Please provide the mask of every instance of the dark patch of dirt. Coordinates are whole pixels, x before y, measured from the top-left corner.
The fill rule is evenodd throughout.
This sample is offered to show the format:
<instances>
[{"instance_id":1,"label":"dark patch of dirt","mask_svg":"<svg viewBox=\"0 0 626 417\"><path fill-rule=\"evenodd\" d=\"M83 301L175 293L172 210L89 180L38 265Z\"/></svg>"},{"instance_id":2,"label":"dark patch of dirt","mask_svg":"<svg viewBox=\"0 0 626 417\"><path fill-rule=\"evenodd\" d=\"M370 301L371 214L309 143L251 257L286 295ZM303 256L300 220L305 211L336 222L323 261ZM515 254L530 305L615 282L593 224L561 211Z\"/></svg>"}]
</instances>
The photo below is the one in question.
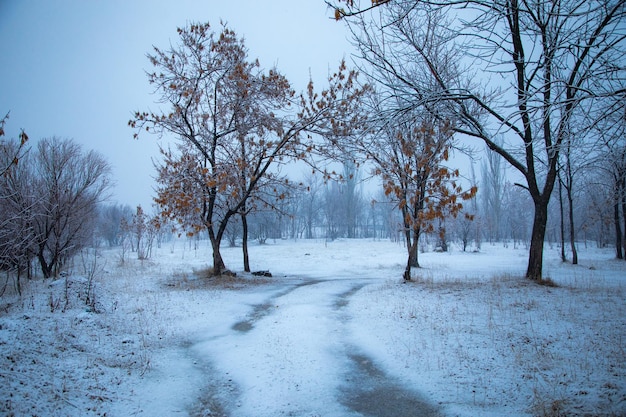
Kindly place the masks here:
<instances>
[{"instance_id":1,"label":"dark patch of dirt","mask_svg":"<svg viewBox=\"0 0 626 417\"><path fill-rule=\"evenodd\" d=\"M340 400L344 405L366 417L441 417L442 415L434 406L428 403L415 392L395 381L374 364L372 360L363 354L352 353L348 355L351 365L351 371L346 379L346 385L341 391L343 396Z\"/></svg>"},{"instance_id":2,"label":"dark patch of dirt","mask_svg":"<svg viewBox=\"0 0 626 417\"><path fill-rule=\"evenodd\" d=\"M233 275L207 276L204 271L193 271L190 273L182 272L178 272L174 274L162 284L167 288L182 290L213 289L220 289L237 290L253 286L258 286L276 283L276 280L270 277L247 275Z\"/></svg>"},{"instance_id":3,"label":"dark patch of dirt","mask_svg":"<svg viewBox=\"0 0 626 417\"><path fill-rule=\"evenodd\" d=\"M312 280L299 283L275 294L264 303L255 305L253 307L253 311L249 314L247 319L237 322L231 327L233 330L245 333L253 329L255 323L270 313L275 304L273 301L288 294L297 289L305 286L314 285L323 281L316 280Z\"/></svg>"}]
</instances>

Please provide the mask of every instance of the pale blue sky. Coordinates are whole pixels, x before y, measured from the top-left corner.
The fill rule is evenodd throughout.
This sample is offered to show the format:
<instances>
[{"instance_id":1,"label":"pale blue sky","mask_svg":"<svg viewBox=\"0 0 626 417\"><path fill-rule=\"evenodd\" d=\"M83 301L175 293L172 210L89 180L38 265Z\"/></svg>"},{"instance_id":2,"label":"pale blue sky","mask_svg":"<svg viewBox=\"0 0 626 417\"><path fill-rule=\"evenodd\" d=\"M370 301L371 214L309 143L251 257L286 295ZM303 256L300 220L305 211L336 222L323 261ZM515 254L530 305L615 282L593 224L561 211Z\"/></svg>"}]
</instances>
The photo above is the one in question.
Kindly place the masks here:
<instances>
[{"instance_id":1,"label":"pale blue sky","mask_svg":"<svg viewBox=\"0 0 626 417\"><path fill-rule=\"evenodd\" d=\"M321 0L275 0L264 2L256 0L179 0L175 1L137 0L0 0L0 114L11 112L7 127L7 137L15 137L22 127L35 143L38 138L56 136L75 139L87 149L94 149L102 153L113 166L115 182L114 199L125 204L151 204L154 169L150 158L157 155L157 138L145 135L137 141L132 139L133 131L126 125L133 111L156 107L144 71L150 67L145 55L155 46L165 48L177 41L176 28L191 22L210 22L215 28L222 19L241 36L245 37L251 58L258 58L265 69L276 65L291 81L296 90L304 89L311 73L315 81L323 82L329 69L334 70L343 57L349 58L349 44L345 27L331 19L332 13Z\"/></svg>"}]
</instances>

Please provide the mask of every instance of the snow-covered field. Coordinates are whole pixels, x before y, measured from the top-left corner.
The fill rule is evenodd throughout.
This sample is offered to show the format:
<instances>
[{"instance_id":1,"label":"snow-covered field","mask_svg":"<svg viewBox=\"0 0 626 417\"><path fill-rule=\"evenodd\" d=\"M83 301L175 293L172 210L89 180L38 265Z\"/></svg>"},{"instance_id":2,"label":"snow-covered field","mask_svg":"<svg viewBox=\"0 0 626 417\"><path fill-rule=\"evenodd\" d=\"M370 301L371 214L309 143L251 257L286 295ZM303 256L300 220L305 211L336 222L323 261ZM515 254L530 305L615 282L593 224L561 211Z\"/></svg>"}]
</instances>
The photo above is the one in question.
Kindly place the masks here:
<instances>
[{"instance_id":1,"label":"snow-covered field","mask_svg":"<svg viewBox=\"0 0 626 417\"><path fill-rule=\"evenodd\" d=\"M181 240L164 244L148 262L127 258L122 264L119 249L100 251L95 274L95 308L84 305L87 277L79 260L67 280L25 282L21 298L7 293L0 300L0 415L14 416L188 416L414 416L626 416L626 263L615 260L612 251L580 247L580 266L560 263L557 249L546 247L545 272L557 286L540 286L523 279L528 251L484 244L480 252L423 253L413 283L402 283L405 247L388 241L359 240L321 241L278 241L251 247L252 270L271 270L273 278L243 276L218 281L201 276L211 257L208 243ZM227 266L238 272L242 269L241 248L223 248Z\"/></svg>"}]
</instances>

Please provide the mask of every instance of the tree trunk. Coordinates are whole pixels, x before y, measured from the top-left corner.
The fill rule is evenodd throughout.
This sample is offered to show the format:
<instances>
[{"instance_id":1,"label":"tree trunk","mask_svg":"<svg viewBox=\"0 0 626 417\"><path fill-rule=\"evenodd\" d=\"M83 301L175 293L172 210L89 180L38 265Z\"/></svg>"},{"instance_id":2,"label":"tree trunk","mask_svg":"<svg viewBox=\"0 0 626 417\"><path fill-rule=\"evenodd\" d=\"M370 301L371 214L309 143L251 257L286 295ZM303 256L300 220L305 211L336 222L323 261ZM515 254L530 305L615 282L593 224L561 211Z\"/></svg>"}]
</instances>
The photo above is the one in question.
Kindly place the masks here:
<instances>
[{"instance_id":1,"label":"tree trunk","mask_svg":"<svg viewBox=\"0 0 626 417\"><path fill-rule=\"evenodd\" d=\"M18 295L21 296L22 294L21 281L20 283L21 273L20 268L18 268L18 269L15 280L16 288ZM4 289L3 288L2 293L4 293ZM7 270L7 274L9 273ZM0 292L0 296L2 295ZM5 287L6 289L6 284Z\"/></svg>"},{"instance_id":2,"label":"tree trunk","mask_svg":"<svg viewBox=\"0 0 626 417\"><path fill-rule=\"evenodd\" d=\"M614 205L614 221L615 229L616 243L615 241L616 255L617 259L624 259L624 255L622 249L623 242L622 239L623 239L622 235L620 218L619 207L619 202L616 198Z\"/></svg>"},{"instance_id":3,"label":"tree trunk","mask_svg":"<svg viewBox=\"0 0 626 417\"><path fill-rule=\"evenodd\" d=\"M44 279L50 278L54 276L54 267L56 262L56 258L52 258L49 263L45 256L45 243L39 243L37 249L37 253L36 255L39 262Z\"/></svg>"},{"instance_id":4,"label":"tree trunk","mask_svg":"<svg viewBox=\"0 0 626 417\"><path fill-rule=\"evenodd\" d=\"M43 254L44 253L38 253L38 258L41 268L44 279L47 279L52 277L52 265L48 265L48 264Z\"/></svg>"},{"instance_id":5,"label":"tree trunk","mask_svg":"<svg viewBox=\"0 0 626 417\"><path fill-rule=\"evenodd\" d=\"M409 228L405 225L405 234L404 232L408 256L410 259L411 253L412 242L411 239L411 233Z\"/></svg>"},{"instance_id":6,"label":"tree trunk","mask_svg":"<svg viewBox=\"0 0 626 417\"><path fill-rule=\"evenodd\" d=\"M411 264L410 255L404 272L403 277L405 281L411 281Z\"/></svg>"},{"instance_id":7,"label":"tree trunk","mask_svg":"<svg viewBox=\"0 0 626 417\"><path fill-rule=\"evenodd\" d=\"M570 235L570 244L572 252L572 264L578 264L578 258L576 246L575 242L575 238L573 198L573 193L574 181L570 155L571 155L570 148L570 143L568 140L567 152L567 156L566 177L567 175L566 194L568 203L568 207Z\"/></svg>"},{"instance_id":8,"label":"tree trunk","mask_svg":"<svg viewBox=\"0 0 626 417\"><path fill-rule=\"evenodd\" d=\"M441 248L442 252L447 252L448 250L446 239L445 228L441 225L440 224L438 233L439 239L439 245L437 245Z\"/></svg>"},{"instance_id":9,"label":"tree trunk","mask_svg":"<svg viewBox=\"0 0 626 417\"><path fill-rule=\"evenodd\" d=\"M216 236L211 226L207 227L208 231L209 238L211 243L213 254L213 276L217 276L221 275L226 268L220 251L221 238L221 234Z\"/></svg>"},{"instance_id":10,"label":"tree trunk","mask_svg":"<svg viewBox=\"0 0 626 417\"><path fill-rule=\"evenodd\" d=\"M561 250L561 259L563 263L567 261L565 250L565 229L564 212L564 208L562 192L562 188L563 188L561 179L559 173L559 196L560 218L560 228Z\"/></svg>"},{"instance_id":11,"label":"tree trunk","mask_svg":"<svg viewBox=\"0 0 626 417\"><path fill-rule=\"evenodd\" d=\"M403 274L404 280L409 281L411 280L411 268L414 267L419 268L418 253L418 245L420 232L421 230L419 226L411 226L404 220L405 236L407 247L408 256L407 261L407 265ZM405 214L404 219L406 219L406 212L403 208L403 214Z\"/></svg>"},{"instance_id":12,"label":"tree trunk","mask_svg":"<svg viewBox=\"0 0 626 417\"><path fill-rule=\"evenodd\" d=\"M413 229L409 226L405 224L405 237L407 248L408 254L408 258L411 267L415 267L419 268L418 253L418 242L419 238L420 228Z\"/></svg>"},{"instance_id":13,"label":"tree trunk","mask_svg":"<svg viewBox=\"0 0 626 417\"><path fill-rule=\"evenodd\" d=\"M621 188L621 195L622 209L622 213L624 224L624 233L626 233L626 174L622 177ZM625 240L623 236L622 239L622 245L625 257L626 257L626 238ZM618 216L619 218L619 213Z\"/></svg>"},{"instance_id":14,"label":"tree trunk","mask_svg":"<svg viewBox=\"0 0 626 417\"><path fill-rule=\"evenodd\" d=\"M568 188L567 193L569 208L569 216L570 238L570 242L572 253L572 264L578 264L578 258L576 246L575 241L575 232L573 200L573 196L572 193L571 188ZM569 186L571 187L571 182Z\"/></svg>"},{"instance_id":15,"label":"tree trunk","mask_svg":"<svg viewBox=\"0 0 626 417\"><path fill-rule=\"evenodd\" d=\"M242 227L242 240L243 256L244 272L250 272L249 258L248 249L248 229L247 216L244 212L242 215L241 213Z\"/></svg>"},{"instance_id":16,"label":"tree trunk","mask_svg":"<svg viewBox=\"0 0 626 417\"><path fill-rule=\"evenodd\" d=\"M408 252L408 256L407 263L403 277L405 281L411 281L411 271L412 267L419 267L418 256L418 237L414 236L413 235L413 239L409 247Z\"/></svg>"},{"instance_id":17,"label":"tree trunk","mask_svg":"<svg viewBox=\"0 0 626 417\"><path fill-rule=\"evenodd\" d=\"M535 210L532 230L528 265L526 275L527 278L537 281L542 281L543 251L548 213L548 205L547 200L540 198L534 201L534 210Z\"/></svg>"},{"instance_id":18,"label":"tree trunk","mask_svg":"<svg viewBox=\"0 0 626 417\"><path fill-rule=\"evenodd\" d=\"M219 246L219 242L218 241L215 245L212 241L213 255L213 274L214 276L218 276L222 274L226 268L220 252Z\"/></svg>"},{"instance_id":19,"label":"tree trunk","mask_svg":"<svg viewBox=\"0 0 626 417\"><path fill-rule=\"evenodd\" d=\"M420 268L419 259L419 255L418 257L419 251L418 252L419 240L419 234L413 236L413 241L409 255L409 257L411 261L411 266L416 268Z\"/></svg>"}]
</instances>

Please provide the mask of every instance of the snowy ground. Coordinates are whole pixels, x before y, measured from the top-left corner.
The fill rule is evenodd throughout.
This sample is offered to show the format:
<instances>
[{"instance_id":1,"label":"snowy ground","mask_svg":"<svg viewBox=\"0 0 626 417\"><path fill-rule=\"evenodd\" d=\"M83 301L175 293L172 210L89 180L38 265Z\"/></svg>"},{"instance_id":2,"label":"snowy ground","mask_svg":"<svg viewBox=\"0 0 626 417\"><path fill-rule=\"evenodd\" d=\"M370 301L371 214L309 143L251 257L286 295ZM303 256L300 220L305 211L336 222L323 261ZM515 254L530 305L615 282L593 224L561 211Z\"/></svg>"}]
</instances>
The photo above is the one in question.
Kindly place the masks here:
<instances>
[{"instance_id":1,"label":"snowy ground","mask_svg":"<svg viewBox=\"0 0 626 417\"><path fill-rule=\"evenodd\" d=\"M180 241L164 244L150 261L127 260L122 264L119 250L101 251L96 270L95 308L84 306L86 279L80 262L67 280L26 282L22 297L5 294L0 300L0 415L15 416L361 416L626 416L626 263L613 260L613 252L581 248L580 265L561 264L556 248L546 250L546 273L558 286L537 286L522 278L528 251L485 244L479 253L420 253L423 268L415 272L415 282L406 284L401 280L405 255L403 246L388 241L346 240L342 241L279 241L251 248L252 270L271 270L273 278L242 276L218 282L201 277L210 256L209 244ZM242 268L239 248L224 248L227 265L236 271Z\"/></svg>"}]
</instances>

